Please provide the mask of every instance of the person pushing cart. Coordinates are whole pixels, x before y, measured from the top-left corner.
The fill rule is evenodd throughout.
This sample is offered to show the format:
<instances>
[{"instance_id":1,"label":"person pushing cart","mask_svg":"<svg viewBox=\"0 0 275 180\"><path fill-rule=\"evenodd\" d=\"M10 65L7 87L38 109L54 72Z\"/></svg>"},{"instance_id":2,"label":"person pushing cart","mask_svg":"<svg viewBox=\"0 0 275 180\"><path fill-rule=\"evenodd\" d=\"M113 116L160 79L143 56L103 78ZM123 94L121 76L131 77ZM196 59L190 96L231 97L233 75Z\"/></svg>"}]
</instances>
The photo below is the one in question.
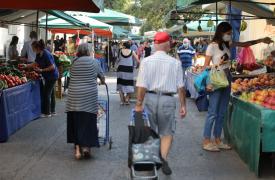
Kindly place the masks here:
<instances>
[{"instance_id":1,"label":"person pushing cart","mask_svg":"<svg viewBox=\"0 0 275 180\"><path fill-rule=\"evenodd\" d=\"M171 147L176 124L175 119L176 101L174 96L177 92L179 95L180 104L179 113L182 119L186 114L185 92L184 88L182 67L180 62L174 58L170 57L167 53L170 49L170 37L168 33L164 32L158 32L154 38L154 44L156 51L153 55L146 58L141 62L140 69L137 80L137 100L135 108L135 112L142 112L144 108L148 114L151 128L160 135L161 142L160 148L162 160L162 170L165 175L171 175L172 171L168 164L168 155Z\"/></svg>"}]
</instances>

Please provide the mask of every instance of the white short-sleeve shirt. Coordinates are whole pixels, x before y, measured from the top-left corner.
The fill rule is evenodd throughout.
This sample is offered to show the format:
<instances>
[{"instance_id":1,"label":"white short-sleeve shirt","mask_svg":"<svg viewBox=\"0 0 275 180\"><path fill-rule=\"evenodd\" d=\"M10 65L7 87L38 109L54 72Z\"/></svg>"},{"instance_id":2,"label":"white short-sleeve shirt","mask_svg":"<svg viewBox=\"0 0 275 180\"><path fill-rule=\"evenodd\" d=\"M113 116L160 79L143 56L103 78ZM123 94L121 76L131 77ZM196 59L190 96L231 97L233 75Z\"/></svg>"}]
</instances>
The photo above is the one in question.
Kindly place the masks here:
<instances>
[{"instance_id":1,"label":"white short-sleeve shirt","mask_svg":"<svg viewBox=\"0 0 275 180\"><path fill-rule=\"evenodd\" d=\"M222 49L221 51L218 44L214 42L212 42L212 43L208 45L206 53L206 56L211 56L212 58L212 62L214 65L218 65L220 62L222 57L226 52L230 58L230 51L224 44L224 48L223 52Z\"/></svg>"},{"instance_id":2,"label":"white short-sleeve shirt","mask_svg":"<svg viewBox=\"0 0 275 180\"><path fill-rule=\"evenodd\" d=\"M136 85L137 87L141 87L145 88L149 91L153 91L167 93L177 93L177 89L184 87L183 78L183 73L181 63L180 61L176 59L171 57L166 53L163 51L156 51L154 54L146 58L142 61L141 62Z\"/></svg>"}]
</instances>

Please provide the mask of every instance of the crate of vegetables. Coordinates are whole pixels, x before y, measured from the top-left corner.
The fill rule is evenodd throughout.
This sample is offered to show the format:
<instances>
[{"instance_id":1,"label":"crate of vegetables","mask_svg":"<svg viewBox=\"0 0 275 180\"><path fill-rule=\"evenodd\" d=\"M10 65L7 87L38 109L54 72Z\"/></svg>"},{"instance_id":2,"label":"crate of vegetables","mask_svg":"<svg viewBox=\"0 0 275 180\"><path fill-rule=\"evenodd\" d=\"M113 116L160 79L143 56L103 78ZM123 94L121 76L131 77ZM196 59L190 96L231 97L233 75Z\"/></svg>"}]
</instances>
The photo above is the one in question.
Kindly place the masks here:
<instances>
[{"instance_id":1,"label":"crate of vegetables","mask_svg":"<svg viewBox=\"0 0 275 180\"><path fill-rule=\"evenodd\" d=\"M9 88L21 85L26 83L27 81L26 77L19 78L18 76L6 75L1 74L0 77L1 82L2 80L1 85L1 87L0 88L5 89L5 88Z\"/></svg>"}]
</instances>

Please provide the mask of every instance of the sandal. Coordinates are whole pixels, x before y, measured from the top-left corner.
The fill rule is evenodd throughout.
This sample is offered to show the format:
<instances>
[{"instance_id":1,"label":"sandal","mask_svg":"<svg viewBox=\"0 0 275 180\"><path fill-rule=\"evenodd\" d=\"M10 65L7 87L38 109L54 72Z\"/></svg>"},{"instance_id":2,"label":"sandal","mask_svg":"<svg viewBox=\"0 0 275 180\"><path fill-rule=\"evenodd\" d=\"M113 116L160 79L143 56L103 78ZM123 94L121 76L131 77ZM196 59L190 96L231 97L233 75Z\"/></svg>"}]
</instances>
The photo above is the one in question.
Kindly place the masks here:
<instances>
[{"instance_id":1,"label":"sandal","mask_svg":"<svg viewBox=\"0 0 275 180\"><path fill-rule=\"evenodd\" d=\"M90 150L89 148L84 148L82 149L83 157L83 158L88 159L92 158L91 157Z\"/></svg>"},{"instance_id":2,"label":"sandal","mask_svg":"<svg viewBox=\"0 0 275 180\"><path fill-rule=\"evenodd\" d=\"M120 102L121 107L122 106L126 104L124 102Z\"/></svg>"},{"instance_id":3,"label":"sandal","mask_svg":"<svg viewBox=\"0 0 275 180\"><path fill-rule=\"evenodd\" d=\"M76 160L80 160L82 158L81 149L79 153L78 153L76 149L77 149L75 145L75 151L74 155Z\"/></svg>"},{"instance_id":4,"label":"sandal","mask_svg":"<svg viewBox=\"0 0 275 180\"><path fill-rule=\"evenodd\" d=\"M219 149L226 150L231 150L232 148L230 145L226 144L225 144L222 142L218 143L220 144L215 143L215 144Z\"/></svg>"},{"instance_id":5,"label":"sandal","mask_svg":"<svg viewBox=\"0 0 275 180\"><path fill-rule=\"evenodd\" d=\"M77 151L75 151L75 158L76 160L80 160L82 158L82 154L81 153L77 153Z\"/></svg>"},{"instance_id":6,"label":"sandal","mask_svg":"<svg viewBox=\"0 0 275 180\"><path fill-rule=\"evenodd\" d=\"M220 152L220 150L215 144L211 143L206 143L208 144L203 144L203 150L209 151L212 152Z\"/></svg>"}]
</instances>

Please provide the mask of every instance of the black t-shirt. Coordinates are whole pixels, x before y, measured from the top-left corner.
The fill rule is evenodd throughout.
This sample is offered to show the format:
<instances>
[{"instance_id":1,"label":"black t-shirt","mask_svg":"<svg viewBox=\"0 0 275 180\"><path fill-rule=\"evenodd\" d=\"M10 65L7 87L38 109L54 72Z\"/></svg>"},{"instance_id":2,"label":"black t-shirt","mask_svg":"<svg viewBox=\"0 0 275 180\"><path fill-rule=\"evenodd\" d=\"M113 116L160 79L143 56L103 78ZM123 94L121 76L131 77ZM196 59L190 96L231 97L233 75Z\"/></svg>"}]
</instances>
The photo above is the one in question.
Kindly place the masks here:
<instances>
[{"instance_id":1,"label":"black t-shirt","mask_svg":"<svg viewBox=\"0 0 275 180\"><path fill-rule=\"evenodd\" d=\"M147 57L151 55L151 47L145 47L144 49L145 53L145 57Z\"/></svg>"},{"instance_id":2,"label":"black t-shirt","mask_svg":"<svg viewBox=\"0 0 275 180\"><path fill-rule=\"evenodd\" d=\"M54 51L62 51L61 47L63 43L61 40L55 40L54 43Z\"/></svg>"}]
</instances>

